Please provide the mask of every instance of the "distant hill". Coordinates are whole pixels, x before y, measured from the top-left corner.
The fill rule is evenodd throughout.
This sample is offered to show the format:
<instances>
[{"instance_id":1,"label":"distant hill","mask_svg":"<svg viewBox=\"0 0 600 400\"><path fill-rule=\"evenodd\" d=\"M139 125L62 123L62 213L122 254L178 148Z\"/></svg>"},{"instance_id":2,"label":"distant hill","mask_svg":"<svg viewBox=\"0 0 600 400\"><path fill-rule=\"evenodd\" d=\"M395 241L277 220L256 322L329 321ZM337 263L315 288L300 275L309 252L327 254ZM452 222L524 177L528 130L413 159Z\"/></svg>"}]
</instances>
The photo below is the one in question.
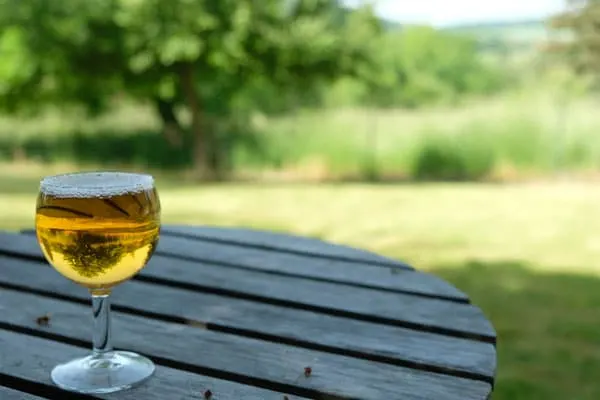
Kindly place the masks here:
<instances>
[{"instance_id":1,"label":"distant hill","mask_svg":"<svg viewBox=\"0 0 600 400\"><path fill-rule=\"evenodd\" d=\"M483 43L496 42L501 42L507 44L520 46L543 42L556 33L550 32L544 19L535 19L533 20L489 22L460 24L439 28L443 30L456 33L472 35L479 41ZM408 24L384 18L380 18L383 26L386 30L400 30Z\"/></svg>"},{"instance_id":2,"label":"distant hill","mask_svg":"<svg viewBox=\"0 0 600 400\"><path fill-rule=\"evenodd\" d=\"M552 33L548 28L544 20L532 20L534 21L511 22L491 23L469 24L452 26L444 28L445 31L471 35L479 41L483 43L496 42L502 42L506 44L520 46L534 45L548 40Z\"/></svg>"},{"instance_id":3,"label":"distant hill","mask_svg":"<svg viewBox=\"0 0 600 400\"><path fill-rule=\"evenodd\" d=\"M393 30L398 30L402 28L403 24L399 22L383 18L379 18L382 24L384 29L392 31Z\"/></svg>"},{"instance_id":4,"label":"distant hill","mask_svg":"<svg viewBox=\"0 0 600 400\"><path fill-rule=\"evenodd\" d=\"M531 52L537 49L551 38L556 38L559 33L551 30L543 19L538 20L520 21L512 21L489 23L481 23L463 24L444 27L439 29L452 33L468 35L476 39L481 50L485 52L490 52L514 53ZM385 28L391 30L399 30L408 25L401 23L383 19L382 22Z\"/></svg>"},{"instance_id":5,"label":"distant hill","mask_svg":"<svg viewBox=\"0 0 600 400\"><path fill-rule=\"evenodd\" d=\"M504 62L511 60L531 60L536 58L544 44L551 40L568 37L568 33L554 31L548 27L544 19L524 21L512 21L489 23L476 23L447 26L439 29L451 33L471 36L476 40L481 54L493 60L500 58ZM389 30L400 30L410 25L388 20L382 19L383 26Z\"/></svg>"}]
</instances>

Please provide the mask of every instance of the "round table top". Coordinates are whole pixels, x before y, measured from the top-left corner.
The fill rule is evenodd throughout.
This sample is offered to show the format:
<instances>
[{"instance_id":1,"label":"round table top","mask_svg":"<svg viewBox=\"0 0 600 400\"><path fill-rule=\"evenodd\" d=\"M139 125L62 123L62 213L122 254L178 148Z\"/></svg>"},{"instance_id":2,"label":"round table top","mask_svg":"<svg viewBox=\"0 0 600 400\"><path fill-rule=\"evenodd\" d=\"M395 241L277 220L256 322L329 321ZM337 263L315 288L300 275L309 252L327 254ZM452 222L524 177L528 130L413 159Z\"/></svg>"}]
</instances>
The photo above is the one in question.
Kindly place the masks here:
<instances>
[{"instance_id":1,"label":"round table top","mask_svg":"<svg viewBox=\"0 0 600 400\"><path fill-rule=\"evenodd\" d=\"M365 251L314 239L254 230L198 226L164 225L158 246L148 265L134 279L116 288L112 296L115 347L139 352L153 359L158 367L155 376L135 389L95 398L128 399L292 399L309 398L387 400L391 399L484 400L492 394L496 368L496 334L492 325L466 295L442 279L417 271L407 264ZM87 291L59 275L46 263L32 230L22 233L0 233L0 373L0 399L60 399L65 393L51 384L48 374L53 365L85 353L91 340L91 313Z\"/></svg>"}]
</instances>

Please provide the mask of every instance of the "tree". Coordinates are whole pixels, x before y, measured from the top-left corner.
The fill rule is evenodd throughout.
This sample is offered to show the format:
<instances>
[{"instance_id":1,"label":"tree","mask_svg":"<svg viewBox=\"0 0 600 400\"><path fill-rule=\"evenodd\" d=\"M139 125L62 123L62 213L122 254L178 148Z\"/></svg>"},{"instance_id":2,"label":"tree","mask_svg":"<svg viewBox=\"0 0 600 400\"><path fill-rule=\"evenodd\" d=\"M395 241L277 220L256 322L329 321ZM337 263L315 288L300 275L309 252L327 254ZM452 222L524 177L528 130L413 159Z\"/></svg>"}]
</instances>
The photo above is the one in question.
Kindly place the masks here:
<instances>
[{"instance_id":1,"label":"tree","mask_svg":"<svg viewBox=\"0 0 600 400\"><path fill-rule=\"evenodd\" d=\"M600 1L594 0L568 0L568 9L564 12L551 18L550 23L551 28L560 31L566 31L571 34L566 38L562 37L561 40L554 40L549 47L550 52L559 55L564 59L568 60L569 64L574 67L577 72L588 74L597 75L600 70Z\"/></svg>"},{"instance_id":2,"label":"tree","mask_svg":"<svg viewBox=\"0 0 600 400\"><path fill-rule=\"evenodd\" d=\"M373 57L376 61L377 68L371 74L372 79L365 79L370 85L369 93L372 101L381 106L400 106L415 107L441 101L454 101L462 95L487 93L500 87L501 81L499 72L483 61L477 49L477 44L474 38L438 30L428 26L408 26L400 30L389 32L379 38L373 49Z\"/></svg>"},{"instance_id":3,"label":"tree","mask_svg":"<svg viewBox=\"0 0 600 400\"><path fill-rule=\"evenodd\" d=\"M115 94L121 92L138 99L153 101L172 143L177 144L181 125L174 110L179 104L189 108L194 142L195 171L198 177L209 177L214 171L210 156L215 153L214 120L226 117L232 102L248 82L266 78L272 84L307 88L344 74L353 74L369 61L364 38L378 34L378 22L368 6L352 12L344 9L334 0L65 0L58 2L43 0L0 0L0 109L10 112L40 109L43 105L56 102L82 104L94 112L102 112Z\"/></svg>"}]
</instances>

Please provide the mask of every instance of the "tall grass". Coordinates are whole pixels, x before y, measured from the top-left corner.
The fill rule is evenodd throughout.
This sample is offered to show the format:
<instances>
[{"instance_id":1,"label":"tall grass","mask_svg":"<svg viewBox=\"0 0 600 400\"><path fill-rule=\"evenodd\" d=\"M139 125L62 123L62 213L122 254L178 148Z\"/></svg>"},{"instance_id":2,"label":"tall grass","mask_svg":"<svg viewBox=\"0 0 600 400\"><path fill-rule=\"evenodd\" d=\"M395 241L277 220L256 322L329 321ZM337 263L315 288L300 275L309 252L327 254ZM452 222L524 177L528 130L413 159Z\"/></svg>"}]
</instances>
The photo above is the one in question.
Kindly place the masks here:
<instances>
[{"instance_id":1,"label":"tall grass","mask_svg":"<svg viewBox=\"0 0 600 400\"><path fill-rule=\"evenodd\" d=\"M600 117L595 111L600 104L595 99L583 98L568 101L545 94L535 96L514 94L493 100L472 102L459 108L443 108L414 111L353 109L305 111L296 115L272 120L265 123L261 135L263 144L271 150L267 154L277 154L279 168L318 164L331 176L356 175L372 166L381 177L389 176L422 179L481 179L499 176L509 177L534 174L546 174L558 171L586 171L600 167Z\"/></svg>"},{"instance_id":2,"label":"tall grass","mask_svg":"<svg viewBox=\"0 0 600 400\"><path fill-rule=\"evenodd\" d=\"M255 116L250 131L254 132L259 146L247 146L244 141L229 143L234 173L255 175L265 173L287 174L295 178L417 179L476 180L494 178L512 178L561 172L586 173L600 167L600 117L596 112L600 103L594 98L566 99L552 92L538 93L510 93L494 99L474 100L454 108L433 108L417 110L382 110L355 108L300 110L278 117ZM81 163L127 164L165 168L185 169L192 164L190 146L172 150L158 132L160 124L146 108L129 106L101 119L87 122L83 116L50 114L41 119L0 119L0 157L7 159L19 156L47 161L73 161Z\"/></svg>"}]
</instances>

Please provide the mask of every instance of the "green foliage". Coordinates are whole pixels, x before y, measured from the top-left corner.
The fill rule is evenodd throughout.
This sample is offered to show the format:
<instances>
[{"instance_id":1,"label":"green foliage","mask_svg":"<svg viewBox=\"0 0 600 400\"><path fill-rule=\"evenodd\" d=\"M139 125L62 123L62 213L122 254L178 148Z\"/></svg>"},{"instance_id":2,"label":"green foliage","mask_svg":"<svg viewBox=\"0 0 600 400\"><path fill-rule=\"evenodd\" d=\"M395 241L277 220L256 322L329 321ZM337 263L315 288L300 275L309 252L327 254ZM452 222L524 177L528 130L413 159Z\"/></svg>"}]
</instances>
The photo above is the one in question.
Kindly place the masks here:
<instances>
[{"instance_id":1,"label":"green foliage","mask_svg":"<svg viewBox=\"0 0 600 400\"><path fill-rule=\"evenodd\" d=\"M40 96L47 93L62 100L71 100L91 105L105 99L120 90L147 98L157 95L166 98L176 98L179 91L178 69L182 64L191 63L198 69L198 87L242 87L245 80L260 76L279 83L283 82L304 85L308 81L352 72L360 62L365 37L376 33L379 25L368 8L351 13L341 10L335 0L306 0L290 2L286 9L279 0L252 1L248 0L177 0L166 2L159 0L66 0L60 3L49 3L43 0L7 0L0 3L0 21L2 60L3 94L27 84ZM21 104L29 102L29 98L19 96ZM14 68L26 61L27 68Z\"/></svg>"},{"instance_id":2,"label":"green foliage","mask_svg":"<svg viewBox=\"0 0 600 400\"><path fill-rule=\"evenodd\" d=\"M567 0L568 7L567 10L551 19L550 24L554 28L556 33L563 33L563 35L549 45L550 54L558 55L561 60L566 60L575 70L581 74L593 76L597 82L598 74L598 68L600 65L600 33L597 26L600 22L600 3L595 0Z\"/></svg>"},{"instance_id":3,"label":"green foliage","mask_svg":"<svg viewBox=\"0 0 600 400\"><path fill-rule=\"evenodd\" d=\"M379 24L369 7L352 12L342 9L336 0L302 0L294 1L270 0L172 0L66 0L58 3L41 0L5 0L0 3L0 49L3 61L0 70L0 109L12 113L22 110L40 111L49 104L82 104L91 112L99 113L106 110L115 96L121 94L140 100L156 102L165 126L165 134L181 127L174 110L181 105L189 109L195 149L194 158L199 175L222 164L229 148L230 138L241 137L234 132L219 132L218 128L230 129L234 113L237 120L250 111L248 96L258 88L274 94L284 85L303 90L307 94L316 93L323 84L342 75L358 74L369 61L367 45L369 38L377 36Z\"/></svg>"},{"instance_id":4,"label":"green foliage","mask_svg":"<svg viewBox=\"0 0 600 400\"><path fill-rule=\"evenodd\" d=\"M475 181L489 177L495 166L495 158L491 143L485 140L486 132L481 132L477 135L461 135L453 137L434 135L425 140L412 166L411 176L418 180L442 180Z\"/></svg>"},{"instance_id":5,"label":"green foliage","mask_svg":"<svg viewBox=\"0 0 600 400\"><path fill-rule=\"evenodd\" d=\"M264 160L264 168L297 169L317 163L329 177L366 177L375 175L382 178L475 180L550 174L565 171L576 173L600 167L600 125L594 115L599 102L577 99L565 109L559 108L545 90L542 98L533 95L504 97L494 100L476 101L459 108L442 107L423 110L378 110L359 108L306 112L291 116L272 118L262 127L259 139L267 153L275 156ZM376 172L371 172L374 164Z\"/></svg>"},{"instance_id":6,"label":"green foliage","mask_svg":"<svg viewBox=\"0 0 600 400\"><path fill-rule=\"evenodd\" d=\"M397 39L397 53L389 55L394 58L396 67L400 76L404 75L404 93L399 100L409 105L417 105L421 102L430 102L437 99L455 100L457 96L469 93L484 93L493 89L496 82L489 67L485 66L478 57L476 44L471 38L441 32L425 27L416 27L405 30ZM397 38L390 36L390 49Z\"/></svg>"},{"instance_id":7,"label":"green foliage","mask_svg":"<svg viewBox=\"0 0 600 400\"><path fill-rule=\"evenodd\" d=\"M108 166L129 165L141 167L152 167L164 169L179 169L192 167L192 157L189 140L185 140L183 148L174 148L168 144L163 136L158 135L153 131L134 131L130 132L102 130L88 133L80 132L47 136L32 136L19 141L5 136L0 141L0 147L3 151L0 156L5 159L10 159L15 153L22 152L30 159L46 163L68 161L83 165L104 165Z\"/></svg>"},{"instance_id":8,"label":"green foliage","mask_svg":"<svg viewBox=\"0 0 600 400\"><path fill-rule=\"evenodd\" d=\"M0 107L11 112L22 109L39 109L47 104L82 103L86 104L90 110L96 111L105 106L109 95L114 93L120 87L119 76L116 71L122 70L125 56L122 50L120 32L111 17L115 2L72 0L58 3L35 0L19 1L7 0L0 3L0 30L3 42L13 43L6 52L9 60L27 60L27 66L24 73L13 69L3 76L6 87L0 95Z\"/></svg>"},{"instance_id":9,"label":"green foliage","mask_svg":"<svg viewBox=\"0 0 600 400\"><path fill-rule=\"evenodd\" d=\"M377 110L361 108L330 110L306 110L293 115L255 116L249 125L244 115L240 119L232 118L222 121L213 139L218 141L214 148L224 149L218 161L222 171L246 176L267 171L288 174L301 178L317 176L335 179L344 178L360 179L479 180L549 174L562 171L576 173L591 171L600 167L600 125L595 117L598 101L578 99L562 111L551 98L507 96L499 99L473 102L466 107L452 108L448 107L424 110ZM51 119L0 119L0 158L7 160L20 157L48 162L63 161L86 165L127 166L185 170L193 168L192 136L186 135L180 148L169 146L164 136L158 135L149 110L122 106L119 114L91 121L83 125L70 114L59 114Z\"/></svg>"},{"instance_id":10,"label":"green foliage","mask_svg":"<svg viewBox=\"0 0 600 400\"><path fill-rule=\"evenodd\" d=\"M348 104L364 104L387 107L401 106L412 108L434 103L455 103L463 96L471 94L488 94L500 90L504 83L503 75L496 69L482 60L478 52L476 41L470 37L454 34L424 26L411 26L401 30L391 31L371 42L371 56L374 61L367 69L361 71L360 79L339 79L324 99L330 104L338 102L343 105Z\"/></svg>"},{"instance_id":11,"label":"green foliage","mask_svg":"<svg viewBox=\"0 0 600 400\"><path fill-rule=\"evenodd\" d=\"M373 179L379 175L376 152L370 148L375 133L341 141L324 130L322 121L281 131L285 133L268 136L256 131L252 121L257 111L270 116L325 104L331 106L419 107L439 103L456 103L466 95L488 94L503 88L503 76L480 59L474 39L425 27L409 27L384 33L370 6L351 11L342 8L337 0L65 0L59 4L42 0L5 0L0 2L0 112L43 111L50 105L66 108L76 105L98 114L120 105L119 96L154 106L162 117L164 138L145 128L130 130L138 133L121 135L118 130L100 130L97 136L82 133L57 135L58 139L35 138L3 152L9 156L16 147L44 159L70 158L82 162L132 163L173 168L200 167L226 173L245 163L280 166L303 162L309 152L318 153L327 147L327 169L346 174L350 157L353 167L349 173ZM461 179L484 176L489 168L476 157L456 160L462 149L445 150L442 155L437 145L426 147L421 165L439 164L441 175ZM414 158L394 163L393 169L413 174ZM190 132L181 129L181 109L188 111ZM447 172L443 164L454 166ZM176 141L169 135L177 131Z\"/></svg>"},{"instance_id":12,"label":"green foliage","mask_svg":"<svg viewBox=\"0 0 600 400\"><path fill-rule=\"evenodd\" d=\"M246 108L258 97L254 107L270 111L305 104L318 104L324 98L329 103L340 103L414 106L441 101L450 101L465 93L484 93L498 89L498 75L478 59L475 42L468 38L426 27L409 27L381 35L381 25L368 6L351 12L341 8L336 0L261 1L241 0L177 0L166 2L158 0L66 0L59 5L41 0L6 0L0 3L0 109L12 112L21 109L41 109L46 104L84 104L91 111L103 111L117 93L123 93L143 100L157 98L167 99L175 104L189 105L182 91L181 68L188 63L195 67L196 88L200 93L205 113L225 117L243 102ZM342 82L333 91L340 94L328 94L331 80ZM348 96L338 90L340 85L350 89Z\"/></svg>"},{"instance_id":13,"label":"green foliage","mask_svg":"<svg viewBox=\"0 0 600 400\"><path fill-rule=\"evenodd\" d=\"M35 72L35 63L31 53L27 50L23 44L24 39L23 31L21 28L12 26L6 29L0 36L0 98L5 99L6 106L11 105L23 95L23 92L27 90L27 82L32 79Z\"/></svg>"}]
</instances>

